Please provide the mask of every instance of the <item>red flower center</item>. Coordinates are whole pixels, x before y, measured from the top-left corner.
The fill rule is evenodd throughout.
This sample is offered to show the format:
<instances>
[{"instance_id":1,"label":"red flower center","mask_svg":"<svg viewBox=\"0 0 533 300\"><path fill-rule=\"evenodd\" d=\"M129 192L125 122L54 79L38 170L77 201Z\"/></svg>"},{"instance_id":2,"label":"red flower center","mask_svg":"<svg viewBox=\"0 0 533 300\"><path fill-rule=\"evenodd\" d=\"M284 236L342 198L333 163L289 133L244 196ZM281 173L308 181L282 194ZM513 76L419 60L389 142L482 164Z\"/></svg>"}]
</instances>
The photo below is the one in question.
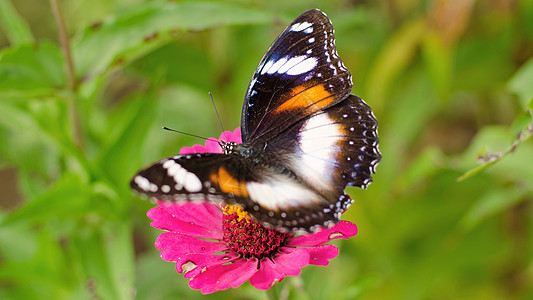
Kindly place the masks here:
<instances>
[{"instance_id":1,"label":"red flower center","mask_svg":"<svg viewBox=\"0 0 533 300\"><path fill-rule=\"evenodd\" d=\"M266 257L272 257L285 242L288 237L292 236L292 234L286 233L273 229L265 227L246 215L248 214L238 206L226 205L224 209L223 225L224 239L230 249L238 253L245 258L255 257L259 259Z\"/></svg>"}]
</instances>

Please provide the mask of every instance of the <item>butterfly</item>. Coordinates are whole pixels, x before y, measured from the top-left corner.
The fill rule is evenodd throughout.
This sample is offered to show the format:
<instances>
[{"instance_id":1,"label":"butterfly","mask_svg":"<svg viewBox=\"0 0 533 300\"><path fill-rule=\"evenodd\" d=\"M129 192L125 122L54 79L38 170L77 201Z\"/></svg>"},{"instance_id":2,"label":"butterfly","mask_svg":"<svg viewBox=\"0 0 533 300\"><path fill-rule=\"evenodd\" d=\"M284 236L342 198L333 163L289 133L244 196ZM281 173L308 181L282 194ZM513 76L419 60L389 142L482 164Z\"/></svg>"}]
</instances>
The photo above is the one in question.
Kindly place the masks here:
<instances>
[{"instance_id":1,"label":"butterfly","mask_svg":"<svg viewBox=\"0 0 533 300\"><path fill-rule=\"evenodd\" d=\"M165 201L206 201L238 205L265 226L285 231L303 232L313 232L323 227L329 227L338 222L341 215L353 201L344 191L347 186L357 186L365 189L372 181L372 175L381 158L378 146L377 121L368 105L360 98L351 94L352 77L337 53L333 26L326 15L316 8L299 15L275 40L261 60L251 80L245 95L241 118L242 144L219 141L223 153L202 153L190 155L178 155L160 160L137 173L131 181L132 189L146 196Z\"/></svg>"}]
</instances>

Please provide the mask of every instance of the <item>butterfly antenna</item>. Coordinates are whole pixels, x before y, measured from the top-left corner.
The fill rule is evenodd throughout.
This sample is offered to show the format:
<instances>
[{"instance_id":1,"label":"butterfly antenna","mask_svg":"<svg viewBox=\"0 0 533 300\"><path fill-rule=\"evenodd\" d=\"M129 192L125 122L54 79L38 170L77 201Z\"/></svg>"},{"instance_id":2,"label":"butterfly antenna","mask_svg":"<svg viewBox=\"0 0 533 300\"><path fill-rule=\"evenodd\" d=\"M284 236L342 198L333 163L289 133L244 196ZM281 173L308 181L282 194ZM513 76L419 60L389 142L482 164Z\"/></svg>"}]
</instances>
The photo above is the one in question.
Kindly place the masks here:
<instances>
[{"instance_id":1,"label":"butterfly antenna","mask_svg":"<svg viewBox=\"0 0 533 300\"><path fill-rule=\"evenodd\" d=\"M217 117L218 120L222 131L224 133L224 137L225 137L227 141L228 139L226 135L225 131L222 124L220 116L218 112L212 95L210 91L209 94L212 104L216 113Z\"/></svg>"},{"instance_id":2,"label":"butterfly antenna","mask_svg":"<svg viewBox=\"0 0 533 300\"><path fill-rule=\"evenodd\" d=\"M218 142L218 140L214 138L208 138L192 134L176 130L169 128L165 126L163 126L162 129L178 133L198 138L205 140L213 140Z\"/></svg>"}]
</instances>

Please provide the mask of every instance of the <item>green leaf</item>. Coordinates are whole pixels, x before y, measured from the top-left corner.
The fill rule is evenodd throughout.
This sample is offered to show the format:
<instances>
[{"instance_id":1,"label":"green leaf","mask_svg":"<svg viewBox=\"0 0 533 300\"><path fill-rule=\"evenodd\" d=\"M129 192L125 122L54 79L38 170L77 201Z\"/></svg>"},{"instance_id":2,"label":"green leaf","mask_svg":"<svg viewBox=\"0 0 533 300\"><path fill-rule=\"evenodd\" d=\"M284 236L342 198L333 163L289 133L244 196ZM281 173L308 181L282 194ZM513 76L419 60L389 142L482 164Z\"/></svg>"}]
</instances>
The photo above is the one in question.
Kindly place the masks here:
<instances>
[{"instance_id":1,"label":"green leaf","mask_svg":"<svg viewBox=\"0 0 533 300\"><path fill-rule=\"evenodd\" d=\"M133 279L134 262L133 255L132 229L130 222L123 220L121 222L102 224L102 226L85 228L80 230L77 235L72 237L72 242L75 259L81 265L85 278L91 282L91 287L90 291L95 298L106 299L132 299L134 294Z\"/></svg>"},{"instance_id":2,"label":"green leaf","mask_svg":"<svg viewBox=\"0 0 533 300\"><path fill-rule=\"evenodd\" d=\"M394 133L393 140L400 143L402 148L406 144L413 143L421 132L421 128L428 122L429 122L434 114L439 108L431 83L425 75L425 73L417 70L414 75L404 79L402 93L389 96L389 123L381 127L389 130Z\"/></svg>"},{"instance_id":3,"label":"green leaf","mask_svg":"<svg viewBox=\"0 0 533 300\"><path fill-rule=\"evenodd\" d=\"M90 190L86 185L82 184L78 176L71 174L66 174L50 188L44 193L4 218L0 224L23 223L33 223L39 221L71 217L89 212L94 208L94 203L89 203Z\"/></svg>"},{"instance_id":4,"label":"green leaf","mask_svg":"<svg viewBox=\"0 0 533 300\"><path fill-rule=\"evenodd\" d=\"M402 176L399 176L397 183L398 187L403 190L407 190L421 181L428 178L433 174L439 171L441 165L443 165L445 160L444 155L438 148L434 147L428 147L422 151L419 155L414 158L413 162L409 164L405 171L403 172Z\"/></svg>"},{"instance_id":5,"label":"green leaf","mask_svg":"<svg viewBox=\"0 0 533 300\"><path fill-rule=\"evenodd\" d=\"M71 260L64 251L68 238L59 243L58 237L53 235L52 230L50 230L53 226L44 225L37 227L33 226L30 230L34 233L29 235L24 234L19 237L21 239L34 238L38 242L34 244L32 250L34 254L31 258L23 259L19 257L2 263L0 267L0 278L4 279L8 282L19 283L14 285L15 288L10 291L15 295L19 295L13 299L20 299L21 295L25 295L27 299L38 299L43 297L44 294L52 299L86 299L89 297L75 297L71 294L78 278L75 269L77 264ZM17 239L13 239L9 243L18 243ZM25 243L21 243L19 247L25 246Z\"/></svg>"},{"instance_id":6,"label":"green leaf","mask_svg":"<svg viewBox=\"0 0 533 300\"><path fill-rule=\"evenodd\" d=\"M531 104L533 100L533 58L530 58L513 76L509 82L507 86L509 90L517 95L519 99L521 105L526 109L531 109Z\"/></svg>"},{"instance_id":7,"label":"green leaf","mask_svg":"<svg viewBox=\"0 0 533 300\"><path fill-rule=\"evenodd\" d=\"M122 108L122 120L117 123L117 128L111 132L109 137L102 146L96 162L109 177L114 182L120 187L126 187L126 183L137 167L135 162L137 162L140 155L139 151L131 151L131 149L138 149L140 142L146 134L152 127L148 124L152 124L154 111L155 107L153 99L156 93L152 93L141 98L131 99Z\"/></svg>"},{"instance_id":8,"label":"green leaf","mask_svg":"<svg viewBox=\"0 0 533 300\"><path fill-rule=\"evenodd\" d=\"M366 88L367 92L367 99L372 99L373 109L378 115L383 110L388 91L396 76L406 68L417 53L417 49L426 30L426 24L422 19L418 19L403 25L383 48L375 60L375 64L371 70Z\"/></svg>"},{"instance_id":9,"label":"green leaf","mask_svg":"<svg viewBox=\"0 0 533 300\"><path fill-rule=\"evenodd\" d=\"M463 217L459 223L461 229L468 231L489 217L501 212L525 199L526 190L514 188L509 188L507 189L491 189L477 200L476 202Z\"/></svg>"},{"instance_id":10,"label":"green leaf","mask_svg":"<svg viewBox=\"0 0 533 300\"><path fill-rule=\"evenodd\" d=\"M453 49L451 46L444 44L442 37L431 30L423 39L422 48L426 64L431 81L441 99L445 99L449 93L451 82L453 59Z\"/></svg>"},{"instance_id":11,"label":"green leaf","mask_svg":"<svg viewBox=\"0 0 533 300\"><path fill-rule=\"evenodd\" d=\"M33 43L34 39L31 32L28 24L18 13L14 7L9 0L0 0L0 24L4 30L12 46L17 46L19 45Z\"/></svg>"},{"instance_id":12,"label":"green leaf","mask_svg":"<svg viewBox=\"0 0 533 300\"><path fill-rule=\"evenodd\" d=\"M149 79L153 78L153 74L164 74L163 82L180 83L195 86L202 90L208 91L213 85L214 70L212 61L203 48L199 45L193 44L187 40L182 42L174 42L158 49L133 64L132 67L140 74Z\"/></svg>"},{"instance_id":13,"label":"green leaf","mask_svg":"<svg viewBox=\"0 0 533 300\"><path fill-rule=\"evenodd\" d=\"M25 224L16 224L13 226L8 226L4 225L0 226L0 252L4 261L21 261L28 260L35 256L37 251L37 233L30 228L32 227Z\"/></svg>"},{"instance_id":14,"label":"green leaf","mask_svg":"<svg viewBox=\"0 0 533 300\"><path fill-rule=\"evenodd\" d=\"M0 53L0 96L13 97L30 97L47 96L55 93L56 89L63 87L66 79L63 64L62 54L57 45L47 42L36 45L24 45L19 47L6 49Z\"/></svg>"},{"instance_id":15,"label":"green leaf","mask_svg":"<svg viewBox=\"0 0 533 300\"><path fill-rule=\"evenodd\" d=\"M272 14L258 10L245 9L237 6L222 3L202 2L190 2L180 3L155 1L132 9L114 18L95 25L86 29L81 37L75 44L73 48L73 54L77 72L80 77L87 79L101 75L118 65L125 65L153 50L170 42L179 34L183 32L204 30L223 26L243 24L262 24L273 20Z\"/></svg>"}]
</instances>

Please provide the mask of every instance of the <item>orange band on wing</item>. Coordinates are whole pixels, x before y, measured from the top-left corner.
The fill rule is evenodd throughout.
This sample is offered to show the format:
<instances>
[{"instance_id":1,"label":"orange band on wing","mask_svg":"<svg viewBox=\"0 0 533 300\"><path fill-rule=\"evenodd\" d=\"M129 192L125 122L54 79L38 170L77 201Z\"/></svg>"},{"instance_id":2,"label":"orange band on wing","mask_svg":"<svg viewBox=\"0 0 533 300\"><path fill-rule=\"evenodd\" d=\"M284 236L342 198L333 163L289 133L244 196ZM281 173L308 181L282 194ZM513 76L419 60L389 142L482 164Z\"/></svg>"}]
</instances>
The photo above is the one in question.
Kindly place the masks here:
<instances>
[{"instance_id":1,"label":"orange band on wing","mask_svg":"<svg viewBox=\"0 0 533 300\"><path fill-rule=\"evenodd\" d=\"M217 174L211 174L210 178L213 183L217 184L222 192L235 194L235 196L244 197L248 197L248 193L246 187L246 183L243 181L237 181L234 177L230 175L224 167L220 167Z\"/></svg>"},{"instance_id":2,"label":"orange band on wing","mask_svg":"<svg viewBox=\"0 0 533 300\"><path fill-rule=\"evenodd\" d=\"M306 111L310 113L320 110L326 107L331 104L335 100L331 93L326 90L324 86L320 84L309 88L303 85L296 86L293 91L290 98L274 110L277 114L284 111L290 111L307 108Z\"/></svg>"}]
</instances>

